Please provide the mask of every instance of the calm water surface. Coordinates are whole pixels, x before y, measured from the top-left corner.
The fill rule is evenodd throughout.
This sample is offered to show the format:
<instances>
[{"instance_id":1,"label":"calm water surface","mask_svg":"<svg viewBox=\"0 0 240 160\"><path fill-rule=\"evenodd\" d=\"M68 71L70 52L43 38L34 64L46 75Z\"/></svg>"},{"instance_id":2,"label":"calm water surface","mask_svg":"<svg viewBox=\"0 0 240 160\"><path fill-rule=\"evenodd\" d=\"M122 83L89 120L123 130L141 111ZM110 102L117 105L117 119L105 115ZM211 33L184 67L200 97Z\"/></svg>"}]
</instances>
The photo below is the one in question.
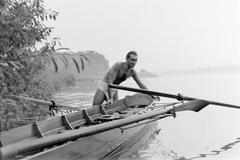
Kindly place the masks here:
<instances>
[{"instance_id":1,"label":"calm water surface","mask_svg":"<svg viewBox=\"0 0 240 160\"><path fill-rule=\"evenodd\" d=\"M168 118L158 121L159 128L162 129L159 135L149 144L138 151L138 159L153 160L157 159L176 160L190 160L194 159L213 160L229 159L236 160L240 160L240 110L225 107L210 105L197 113L189 111L178 113L176 118ZM240 105L240 74L220 74L216 75L179 76L151 78L141 79L147 87L151 90L173 94L181 93L186 96L198 98L225 103ZM65 88L56 94L56 99L66 104L83 107L83 108L91 106L92 101L97 82L83 82L73 87ZM132 79L129 79L121 85L138 88ZM133 92L119 91L119 97L122 98L126 95L130 95L134 94ZM161 98L161 101L166 102L172 100L167 98Z\"/></svg>"}]
</instances>

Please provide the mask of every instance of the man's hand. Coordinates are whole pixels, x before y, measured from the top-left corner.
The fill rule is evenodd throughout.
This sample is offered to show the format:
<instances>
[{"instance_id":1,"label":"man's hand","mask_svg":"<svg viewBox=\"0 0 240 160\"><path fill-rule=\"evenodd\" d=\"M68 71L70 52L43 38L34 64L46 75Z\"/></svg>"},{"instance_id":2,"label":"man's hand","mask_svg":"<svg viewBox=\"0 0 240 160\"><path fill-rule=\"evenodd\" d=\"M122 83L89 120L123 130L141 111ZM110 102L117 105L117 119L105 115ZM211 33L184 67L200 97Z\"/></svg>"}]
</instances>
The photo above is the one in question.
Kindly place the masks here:
<instances>
[{"instance_id":1,"label":"man's hand","mask_svg":"<svg viewBox=\"0 0 240 160\"><path fill-rule=\"evenodd\" d=\"M108 99L107 104L109 108L112 104L113 102L113 101L112 97L111 99Z\"/></svg>"},{"instance_id":2,"label":"man's hand","mask_svg":"<svg viewBox=\"0 0 240 160\"><path fill-rule=\"evenodd\" d=\"M158 99L156 100L160 101L160 97L158 96L152 95L150 96L154 99Z\"/></svg>"}]
</instances>

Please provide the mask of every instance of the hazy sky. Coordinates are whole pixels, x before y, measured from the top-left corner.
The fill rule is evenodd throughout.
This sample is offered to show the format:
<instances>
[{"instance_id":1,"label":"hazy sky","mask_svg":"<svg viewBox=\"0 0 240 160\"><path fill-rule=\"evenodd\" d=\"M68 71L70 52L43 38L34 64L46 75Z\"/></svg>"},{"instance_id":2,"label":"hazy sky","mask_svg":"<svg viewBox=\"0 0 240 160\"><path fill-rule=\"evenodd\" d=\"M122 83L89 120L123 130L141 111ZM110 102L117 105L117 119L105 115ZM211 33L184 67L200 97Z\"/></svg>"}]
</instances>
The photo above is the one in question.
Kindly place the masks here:
<instances>
[{"instance_id":1,"label":"hazy sky","mask_svg":"<svg viewBox=\"0 0 240 160\"><path fill-rule=\"evenodd\" d=\"M45 8L60 12L59 16L56 21L51 21L46 24L55 28L52 36L61 38L62 47L67 47L74 51L80 51L93 50L104 55L111 65L118 61L125 61L125 56L127 52L133 50L138 52L139 60L136 66L136 70L145 69L153 72L174 69L188 69L200 67L228 65L240 65L240 0L45 0Z\"/></svg>"}]
</instances>

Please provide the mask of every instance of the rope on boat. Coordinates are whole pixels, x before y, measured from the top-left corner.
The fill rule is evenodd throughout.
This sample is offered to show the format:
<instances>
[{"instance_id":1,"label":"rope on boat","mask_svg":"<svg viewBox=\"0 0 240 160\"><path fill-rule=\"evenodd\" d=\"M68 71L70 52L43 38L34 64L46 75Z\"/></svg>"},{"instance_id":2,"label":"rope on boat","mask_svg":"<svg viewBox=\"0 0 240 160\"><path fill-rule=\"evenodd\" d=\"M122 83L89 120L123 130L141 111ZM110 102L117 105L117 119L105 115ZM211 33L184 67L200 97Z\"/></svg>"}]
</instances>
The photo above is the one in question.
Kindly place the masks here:
<instances>
[{"instance_id":1,"label":"rope on boat","mask_svg":"<svg viewBox=\"0 0 240 160\"><path fill-rule=\"evenodd\" d=\"M151 118L152 120L139 124L129 127L123 127L125 128L121 127L118 127L121 129L121 133L125 132L123 131L129 129L142 125L156 121L161 119L164 118L172 116L174 117L174 114L163 114L165 115L161 115L156 117ZM136 123L138 123L137 121Z\"/></svg>"},{"instance_id":2,"label":"rope on boat","mask_svg":"<svg viewBox=\"0 0 240 160\"><path fill-rule=\"evenodd\" d=\"M142 110L136 113L136 114L140 114L144 112L149 109L155 110L154 109L156 110L165 109L170 106L174 106L173 107L178 104L183 103L181 102L166 103L161 103L157 100L154 100L151 104Z\"/></svg>"},{"instance_id":3,"label":"rope on boat","mask_svg":"<svg viewBox=\"0 0 240 160\"><path fill-rule=\"evenodd\" d=\"M157 110L161 110L167 108L169 106L173 106L173 108L170 113L166 114L151 118L152 120L139 124L129 127L124 127L126 128L120 127L118 128L120 128L122 133L124 132L122 131L129 129L145 124L155 121L160 120L160 119L172 116L175 118L176 116L176 112L175 114L176 108L175 110L175 105L178 104L179 104L183 102L167 103L160 103L164 105L161 105L155 106L157 104L161 104L157 102L159 102L159 100L154 100L149 106L138 112L135 114L142 114L144 111L144 114L146 110L150 109L154 110L155 108L156 112ZM154 108L153 107L154 105Z\"/></svg>"}]
</instances>

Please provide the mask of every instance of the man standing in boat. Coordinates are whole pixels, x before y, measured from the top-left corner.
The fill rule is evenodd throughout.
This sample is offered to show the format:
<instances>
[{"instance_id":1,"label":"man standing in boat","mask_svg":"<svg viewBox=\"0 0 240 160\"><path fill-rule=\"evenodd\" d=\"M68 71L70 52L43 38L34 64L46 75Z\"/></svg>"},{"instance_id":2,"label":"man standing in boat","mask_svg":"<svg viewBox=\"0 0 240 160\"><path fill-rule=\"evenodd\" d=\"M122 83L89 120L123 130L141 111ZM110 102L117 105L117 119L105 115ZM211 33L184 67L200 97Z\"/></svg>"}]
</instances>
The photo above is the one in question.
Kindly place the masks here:
<instances>
[{"instance_id":1,"label":"man standing in boat","mask_svg":"<svg viewBox=\"0 0 240 160\"><path fill-rule=\"evenodd\" d=\"M136 52L135 51L131 51L127 53L125 62L118 62L116 63L110 68L102 79L99 83L96 90L93 102L93 107L101 105L105 99L108 103L108 104L114 102L112 101L118 100L118 92L116 89L108 88L109 84L116 84L118 85L127 79L127 78L132 77L141 89L147 89L147 88L141 81L138 76L136 70L135 72L134 66L136 65L138 58L138 56Z\"/></svg>"}]
</instances>

